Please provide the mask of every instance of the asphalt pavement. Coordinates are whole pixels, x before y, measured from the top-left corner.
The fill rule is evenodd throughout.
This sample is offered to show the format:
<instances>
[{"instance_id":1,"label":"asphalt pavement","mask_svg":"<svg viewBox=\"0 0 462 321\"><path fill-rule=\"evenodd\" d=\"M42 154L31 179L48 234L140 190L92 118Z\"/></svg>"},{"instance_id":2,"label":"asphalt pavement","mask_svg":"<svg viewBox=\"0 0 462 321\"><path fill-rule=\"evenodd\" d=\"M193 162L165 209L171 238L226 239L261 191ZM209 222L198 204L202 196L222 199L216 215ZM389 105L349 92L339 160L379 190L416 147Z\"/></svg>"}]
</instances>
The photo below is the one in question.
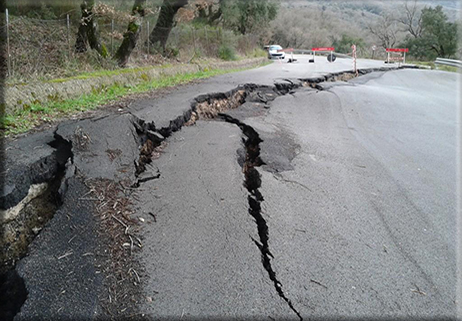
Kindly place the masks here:
<instances>
[{"instance_id":1,"label":"asphalt pavement","mask_svg":"<svg viewBox=\"0 0 462 321\"><path fill-rule=\"evenodd\" d=\"M455 318L456 309L457 259L456 199L457 73L420 70L399 70L371 74L346 82L330 83L322 90L301 88L272 102L269 109L251 114L240 109L227 113L257 130L262 140L260 154L265 165L258 168L261 175L262 215L268 225L272 267L286 296L303 319L354 318L416 319ZM239 147L220 129L205 135L202 123L173 135L165 154L158 161L162 179L150 184L143 193L143 201L154 190L160 195L149 202L140 202L141 213L151 211L158 214L158 222L148 225L142 259L148 268L145 294L149 299L142 309L147 315L178 318L187 317L262 318L299 318L294 311L280 309L269 295L272 281L262 270L258 278L249 278L249 256L260 260L252 233L241 235L241 229L229 223L230 217L241 220L256 232L257 226L246 207L247 196L231 192L242 187L243 180L222 178L237 171ZM218 229L242 246L232 246L232 252L213 235ZM266 277L267 290L258 289ZM269 297L255 301L255 296L264 294ZM210 143L209 139L217 139L217 146ZM218 162L227 168L216 168ZM280 68L278 61L271 67ZM246 264L238 262L245 257Z\"/></svg>"},{"instance_id":2,"label":"asphalt pavement","mask_svg":"<svg viewBox=\"0 0 462 321\"><path fill-rule=\"evenodd\" d=\"M277 99L272 105L268 116L248 120L248 124L262 133L279 129L281 134L291 137L300 147L292 163L295 169L276 174L269 173L263 165L261 192L265 198L263 205L271 235L270 243L273 248L275 271L305 318L339 318L434 319L454 317L456 309L457 259L456 158L457 146L457 75L444 72L431 72L415 70L401 70L369 75L351 81L349 85L334 86L326 91L297 93Z\"/></svg>"},{"instance_id":3,"label":"asphalt pavement","mask_svg":"<svg viewBox=\"0 0 462 321\"><path fill-rule=\"evenodd\" d=\"M155 319L381 319L455 319L457 304L457 253L459 249L457 197L458 136L459 74L432 70L397 69L380 61L358 60L358 68L374 72L347 81L321 82L332 73L352 72L352 59L340 59L328 64L326 57L317 57L314 64L308 62L309 56L296 56L296 63L277 61L265 67L216 77L174 89L169 95L156 99L138 99L122 112L91 119L71 121L59 125L55 131L32 135L7 143L8 188L2 197L5 209L19 203L31 185L65 176L60 188L62 204L51 220L30 245L27 257L18 263L16 269L24 282L28 297L16 319L51 316L59 318L105 317L102 301L112 301L103 283L101 261L93 259L91 253L107 253L94 231L102 230L95 208L101 206L85 184L88 180L103 179L121 186L131 200L132 218L140 222L139 241L141 249L133 254L142 268L136 273L135 284L140 290L140 299L124 303L122 313L130 304L130 314ZM246 91L246 103L215 118L193 121L198 103L218 107L238 88ZM143 154L153 158L146 176L141 176ZM152 150L147 140L163 141L160 149ZM130 243L119 246L131 253ZM31 164L41 170L27 170ZM31 145L38 153L30 154Z\"/></svg>"}]
</instances>

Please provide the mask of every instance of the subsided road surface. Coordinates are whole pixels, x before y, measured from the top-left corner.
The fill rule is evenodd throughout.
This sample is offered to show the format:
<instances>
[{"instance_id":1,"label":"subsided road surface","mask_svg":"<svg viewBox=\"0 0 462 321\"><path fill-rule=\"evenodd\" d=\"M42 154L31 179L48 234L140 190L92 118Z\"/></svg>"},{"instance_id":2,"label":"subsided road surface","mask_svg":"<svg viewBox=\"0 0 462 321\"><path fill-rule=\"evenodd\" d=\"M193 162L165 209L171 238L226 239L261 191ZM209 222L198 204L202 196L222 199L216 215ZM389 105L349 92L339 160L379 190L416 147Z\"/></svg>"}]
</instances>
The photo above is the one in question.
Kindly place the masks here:
<instances>
[{"instance_id":1,"label":"subsided road surface","mask_svg":"<svg viewBox=\"0 0 462 321\"><path fill-rule=\"evenodd\" d=\"M457 74L415 70L401 70L370 74L351 81L327 84L324 90L301 89L273 101L270 108L262 112L244 112L252 108L262 110L261 106L245 107L228 113L256 130L262 140L260 154L264 163L258 170L261 175L262 215L267 224L272 267L284 293L296 311L291 310L282 297L275 297L276 289L261 261L261 254L254 243L258 227L251 215L241 180L245 179L238 171L239 149L236 131L230 133L227 123L199 123L174 135L158 164L162 178L145 185L140 205L141 213L149 211L157 213L157 221L146 228L146 246L141 254L148 280L145 292L150 299L144 306L145 312L152 317L249 318L273 319L286 318L320 319L357 318L415 319L454 318L456 313L457 255L456 179L457 95ZM154 190L161 195L144 202Z\"/></svg>"},{"instance_id":2,"label":"subsided road surface","mask_svg":"<svg viewBox=\"0 0 462 321\"><path fill-rule=\"evenodd\" d=\"M25 197L30 186L58 177L65 177L50 193L60 193L62 205L30 246L28 256L16 265L28 295L15 320L43 317L92 319L108 316L101 305L114 304L119 316L153 319L359 319L455 319L457 307L457 270L458 236L457 181L458 87L458 74L446 72L408 69L394 70L377 61L360 60L357 67L376 71L351 79L351 60L339 59L330 65L323 57L314 64L307 63L308 57L299 56L295 64L277 62L264 68L218 77L174 90L172 94L156 100L138 100L122 113L60 124L54 133L44 133L9 142L6 183L8 188L1 200L10 206ZM114 244L138 262L124 261L121 274L111 275L105 268L109 256L99 234L109 219L121 231ZM110 186L122 186L119 199L96 194L91 181L104 178ZM128 288L106 290L107 280L128 282L137 289L133 295ZM141 223L136 233L120 203L129 204L131 217ZM34 164L41 174L25 170L24 162ZM27 153L31 154L20 163L14 160ZM75 278L85 280L77 287ZM29 148L41 151L32 155ZM135 244L142 248L132 253Z\"/></svg>"}]
</instances>

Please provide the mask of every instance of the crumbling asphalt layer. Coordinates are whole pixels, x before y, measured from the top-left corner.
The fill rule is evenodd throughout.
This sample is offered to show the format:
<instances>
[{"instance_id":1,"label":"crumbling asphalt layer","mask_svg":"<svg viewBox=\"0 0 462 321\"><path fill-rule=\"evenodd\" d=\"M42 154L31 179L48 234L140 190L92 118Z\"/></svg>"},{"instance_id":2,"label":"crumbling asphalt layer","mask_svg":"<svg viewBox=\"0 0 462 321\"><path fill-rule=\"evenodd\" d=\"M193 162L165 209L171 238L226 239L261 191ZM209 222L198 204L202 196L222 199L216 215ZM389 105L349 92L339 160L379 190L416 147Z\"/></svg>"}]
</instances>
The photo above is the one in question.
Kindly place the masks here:
<instances>
[{"instance_id":1,"label":"crumbling asphalt layer","mask_svg":"<svg viewBox=\"0 0 462 321\"><path fill-rule=\"evenodd\" d=\"M9 156L5 158L5 172L1 173L1 179L3 183L2 194L0 198L0 208L5 209L9 208L17 204L27 195L30 185L49 181L58 172L58 164L55 149L49 145L54 140L52 131L46 131L35 135L26 137L18 141L12 141L5 146L6 152Z\"/></svg>"},{"instance_id":2,"label":"crumbling asphalt layer","mask_svg":"<svg viewBox=\"0 0 462 321\"><path fill-rule=\"evenodd\" d=\"M179 116L160 126L151 120L141 120L136 114L112 115L98 119L65 123L59 126L55 133L54 142L59 141L72 143L72 162L77 174L83 174L80 179L102 177L138 186L151 180L142 178L141 182L137 179L147 168L140 169L140 158L139 148L147 145L149 141L157 145L188 122L193 114L195 105L206 99L215 99L224 94L212 94L208 97L201 96L196 100ZM63 240L65 233L56 233L54 237L51 231L65 225L63 217L74 211L77 221L85 217L84 211L80 211L80 205L76 197L88 194L75 177L67 178L67 188L62 207L29 249L29 257L18 264L19 274L24 278L29 293L28 298L21 313L28 315L27 310L36 316L49 314L64 315L98 315L97 300L90 295L82 297L85 309L66 311L60 306L61 302L58 295L53 296L55 304L39 305L35 302L41 299L38 282L34 284L33 267L42 265L46 271L45 265L40 264L40 253L47 248L44 244L54 244L54 238ZM248 101L263 109L256 108L260 114L277 95L292 93L294 89L307 85L321 91L319 83L332 78L328 76L314 79L290 80L277 84L272 88L265 86L248 85L241 87L246 90ZM40 159L53 157L57 159L50 161L51 166L39 166L42 170L32 170L18 186L5 189L5 204L11 205L18 201L25 192L27 186L36 181L44 181L57 174L53 166L63 166L63 159L58 156L60 149L51 149L47 147L43 158L38 154L33 156ZM297 148L296 144L292 143L284 151L289 157L270 166L275 171L290 169L290 162ZM262 261L279 294L296 313L292 304L280 289L280 284L266 267L269 254L265 249ZM94 286L95 290L100 286L96 271L84 264L83 273L91 276L90 285L83 283L85 290ZM66 284L69 288L72 284L56 277L56 283L42 285L46 289L55 293L59 288L58 284ZM55 259L68 261L73 255L70 250L57 257L55 252L61 248L48 247L48 251L55 253ZM83 243L85 248L92 248L98 241L93 239ZM263 199L253 189L253 200ZM157 175L152 175L152 179L159 179L159 170L153 167ZM49 139L49 133L44 133L42 139L52 143ZM101 135L101 128L107 129L106 136ZM94 212L89 201L88 213ZM236 89L225 94L225 98L235 92ZM247 104L247 113L251 112L252 106ZM91 252L77 254L89 256ZM87 220L88 226L92 225L91 220ZM42 281L49 275L45 272ZM255 204L249 197L249 204ZM71 202L73 208L66 208ZM68 291L64 289L60 293L64 294ZM145 163L149 164L151 160L147 159ZM265 248L260 241L260 248ZM64 159L67 163L69 155ZM24 141L24 147L29 144ZM79 208L76 212L76 203ZM76 271L67 271L71 274ZM35 270L35 275L40 276Z\"/></svg>"},{"instance_id":3,"label":"crumbling asphalt layer","mask_svg":"<svg viewBox=\"0 0 462 321\"><path fill-rule=\"evenodd\" d=\"M102 254L96 252L98 240L96 226L97 222L93 214L94 210L92 202L81 199L82 195L88 194L88 189L79 178L73 177L67 180L68 189L62 206L46 227L29 247L29 255L19 262L16 268L19 276L25 280L28 296L15 320L36 320L41 319L45 316L51 319L58 319L67 318L92 320L101 315L99 299L102 293L102 287L103 275L97 272L97 255Z\"/></svg>"}]
</instances>

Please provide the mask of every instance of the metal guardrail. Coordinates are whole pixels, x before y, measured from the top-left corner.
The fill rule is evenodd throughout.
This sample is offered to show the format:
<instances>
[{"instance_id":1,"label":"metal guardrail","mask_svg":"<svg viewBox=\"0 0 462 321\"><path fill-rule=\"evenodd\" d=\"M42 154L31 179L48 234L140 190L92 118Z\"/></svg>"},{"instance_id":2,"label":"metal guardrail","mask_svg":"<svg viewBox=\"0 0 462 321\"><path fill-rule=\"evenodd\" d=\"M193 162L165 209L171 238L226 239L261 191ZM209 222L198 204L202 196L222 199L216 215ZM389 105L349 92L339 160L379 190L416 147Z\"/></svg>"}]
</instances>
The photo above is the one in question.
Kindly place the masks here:
<instances>
[{"instance_id":1,"label":"metal guardrail","mask_svg":"<svg viewBox=\"0 0 462 321\"><path fill-rule=\"evenodd\" d=\"M438 64L450 66L460 68L462 68L462 61L450 59L441 58L437 58L435 61L435 64Z\"/></svg>"}]
</instances>

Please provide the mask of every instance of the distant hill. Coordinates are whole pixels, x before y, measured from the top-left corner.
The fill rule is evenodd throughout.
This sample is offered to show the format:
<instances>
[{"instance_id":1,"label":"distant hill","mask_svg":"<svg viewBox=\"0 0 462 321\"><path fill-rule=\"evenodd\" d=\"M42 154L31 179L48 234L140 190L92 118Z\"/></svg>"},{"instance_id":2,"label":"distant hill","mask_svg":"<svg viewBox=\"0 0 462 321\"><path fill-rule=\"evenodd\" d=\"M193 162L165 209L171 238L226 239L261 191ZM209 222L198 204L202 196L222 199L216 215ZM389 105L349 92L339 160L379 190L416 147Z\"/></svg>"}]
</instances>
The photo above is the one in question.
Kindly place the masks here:
<instances>
[{"instance_id":1,"label":"distant hill","mask_svg":"<svg viewBox=\"0 0 462 321\"><path fill-rule=\"evenodd\" d=\"M359 0L343 1L345 0L278 0L282 5L283 7L290 8L298 8L303 7L307 8L315 6L325 7L328 10L352 10L376 15L380 15L386 12L392 12L397 10L395 9L402 7L406 1L401 0L391 1L381 1ZM441 5L448 16L449 20L453 21L459 18L462 11L462 1L458 0L444 0L440 1L436 0L418 0L417 2L420 7L428 6L435 7ZM408 3L413 3L413 0L408 0Z\"/></svg>"},{"instance_id":2,"label":"distant hill","mask_svg":"<svg viewBox=\"0 0 462 321\"><path fill-rule=\"evenodd\" d=\"M371 32L369 27L375 25L381 21L383 17L390 14L395 18L403 14L405 1L401 0L385 1L352 0L348 1L334 0L276 0L281 4L280 12L276 20L271 24L274 35L273 40L284 46L291 46L305 49L318 46L329 46L338 41L344 36L354 39L356 43L360 43L362 48L358 50L363 56L369 55L373 46L380 47L380 41ZM419 11L426 6L431 7L442 6L450 21L460 20L461 6L462 0L446 0L442 1L430 0L417 0ZM396 21L394 28L396 32L396 45L404 40L407 34L403 25ZM409 4L413 6L414 0L408 0Z\"/></svg>"}]
</instances>

